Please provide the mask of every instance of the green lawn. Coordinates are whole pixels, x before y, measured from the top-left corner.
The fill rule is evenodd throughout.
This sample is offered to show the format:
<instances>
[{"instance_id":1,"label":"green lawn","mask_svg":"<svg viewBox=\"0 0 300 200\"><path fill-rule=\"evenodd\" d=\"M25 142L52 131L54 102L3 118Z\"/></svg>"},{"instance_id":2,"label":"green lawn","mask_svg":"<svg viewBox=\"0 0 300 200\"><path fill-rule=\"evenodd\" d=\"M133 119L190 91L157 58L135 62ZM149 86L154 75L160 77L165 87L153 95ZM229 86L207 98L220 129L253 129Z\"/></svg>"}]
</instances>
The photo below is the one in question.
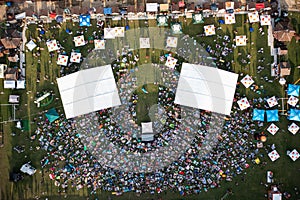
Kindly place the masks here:
<instances>
[{"instance_id":1,"label":"green lawn","mask_svg":"<svg viewBox=\"0 0 300 200\"><path fill-rule=\"evenodd\" d=\"M34 150L38 144L37 140L31 142L29 138L34 133L36 126L33 119L43 115L43 111L52 107L62 110L61 100L56 100L47 107L37 108L33 101L36 96L36 92L46 90L53 90L55 97L59 97L57 85L51 83L56 82L56 78L60 76L59 72L60 68L56 63L57 53L51 59L47 50L41 52L40 61L30 52L26 52L26 57L27 93L23 91L13 91L22 95L19 109L17 113L18 117L30 121L30 131L22 132L14 127L14 123L4 124L4 147L0 149L0 181L0 199L32 199L37 195L47 197L51 199L62 199L63 195L59 194L53 182L49 180L47 172L45 175L45 181L41 183L43 171L38 170L34 177L26 176L22 182L12 183L8 181L8 173L19 169L22 164L28 161L32 161L32 165L40 169L40 160L46 152ZM259 165L251 165L250 169L245 170L244 181L241 176L235 177L233 182L223 182L220 188L210 190L199 195L180 197L178 193L170 191L155 195L145 194L139 199L152 199L158 197L165 199L220 199L226 192L227 188L232 188L234 194L226 198L232 200L254 200L265 199L264 195L267 191L264 185L260 185L261 181L266 183L266 170L274 170L276 183L283 183L283 190L293 193L293 188L300 185L300 180L297 176L299 172L299 161L293 163L286 155L286 150L299 147L300 133L294 136L287 131L288 120L282 115L278 124L280 131L274 136L269 136L267 144L275 143L281 158L272 164L264 150L260 150L262 155L261 160L267 162L267 166ZM243 24L247 16L238 14L236 25L221 25L222 29L216 32L221 36L228 35L233 39L233 30L237 30L239 35L245 34L249 40L247 46L235 48L233 54L223 59L229 61L234 60L233 71L240 73L248 73L253 76L256 84L263 85L266 92L260 95L262 97L274 95L281 97L285 96L284 91L276 80L270 84L259 78L266 76L270 78L270 70L267 66L259 75L256 70L260 58L266 58L264 64L272 62L266 36L260 36L258 30L258 24L253 24L254 32L249 32L249 24ZM139 69L138 86L159 79L157 72L146 65L159 59L157 53L151 53L152 51L142 50L137 51L140 56L140 65L145 64ZM145 86L150 93L144 94L141 90L141 86L137 91L139 98L146 101L139 101L137 108L138 119L143 122L148 120L146 113L147 106L157 102L157 87L149 83ZM204 24L192 25L190 18L185 23L181 17L185 33L196 39L200 43L204 43L213 46L215 37L198 37L197 35L203 32L203 26L210 23L218 24L217 18L206 19ZM75 48L71 37L64 30L69 27L74 33L79 29L78 24L66 23L59 29L48 31L44 37L48 38L52 33L64 45L65 51L69 54L71 50ZM90 194L87 188L77 191L73 188L68 191L68 199L84 199ZM242 66L238 61L238 52L251 54L250 65ZM289 54L289 61L299 64L299 51L291 50ZM292 75L287 78L288 82L295 82L300 76L298 68L292 68ZM246 94L248 98L260 96L250 90L239 87L238 92ZM38 36L37 26L31 25L25 35L34 37ZM16 145L25 145L26 153L18 154L11 149ZM145 26L144 20L129 22L132 29ZM136 194L129 193L112 199L137 199ZM93 43L78 48L86 57L88 49L93 48ZM1 97L0 102L7 102L8 96L12 91L6 89ZM111 193L99 191L97 195L99 199L106 199ZM1 116L6 119L11 113L1 106ZM300 48L298 43L292 41L290 49ZM87 36L94 32L95 26L87 28ZM133 37L129 39L133 46L138 44L137 39ZM256 50L265 47L265 54L257 54ZM149 27L156 26L155 20L149 20ZM111 21L110 24L123 24L124 22ZM122 47L115 43L114 50ZM257 131L266 131L267 123L262 129ZM39 75L41 81L37 84L37 74ZM16 132L16 136L12 137L10 132ZM47 49L44 42L40 47ZM160 38L158 42L162 42L166 38ZM47 29L56 24L51 24L46 27ZM2 92L3 88L1 81L0 86ZM50 78L44 81L46 75ZM263 31L267 31L265 26ZM32 145L33 150L29 150Z\"/></svg>"}]
</instances>

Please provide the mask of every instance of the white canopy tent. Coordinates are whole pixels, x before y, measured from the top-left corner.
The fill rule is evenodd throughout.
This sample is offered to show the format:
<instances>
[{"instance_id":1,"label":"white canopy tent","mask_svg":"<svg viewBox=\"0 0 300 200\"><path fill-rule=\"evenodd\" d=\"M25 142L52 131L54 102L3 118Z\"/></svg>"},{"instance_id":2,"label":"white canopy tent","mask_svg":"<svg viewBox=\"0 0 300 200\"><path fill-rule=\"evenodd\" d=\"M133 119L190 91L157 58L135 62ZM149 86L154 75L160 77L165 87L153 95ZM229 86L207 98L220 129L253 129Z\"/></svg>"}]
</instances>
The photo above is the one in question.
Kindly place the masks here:
<instances>
[{"instance_id":1,"label":"white canopy tent","mask_svg":"<svg viewBox=\"0 0 300 200\"><path fill-rule=\"evenodd\" d=\"M260 22L259 21L259 15L257 11L253 12L248 13L248 18L250 23Z\"/></svg>"},{"instance_id":2,"label":"white canopy tent","mask_svg":"<svg viewBox=\"0 0 300 200\"><path fill-rule=\"evenodd\" d=\"M177 47L178 39L177 37L167 37L167 46L166 44L167 47L176 48Z\"/></svg>"},{"instance_id":3,"label":"white canopy tent","mask_svg":"<svg viewBox=\"0 0 300 200\"><path fill-rule=\"evenodd\" d=\"M247 75L241 80L241 83L247 88L249 88L254 82L254 81L251 76Z\"/></svg>"},{"instance_id":4,"label":"white canopy tent","mask_svg":"<svg viewBox=\"0 0 300 200\"><path fill-rule=\"evenodd\" d=\"M38 46L31 40L26 44L26 48L27 47L29 51L31 51Z\"/></svg>"},{"instance_id":5,"label":"white canopy tent","mask_svg":"<svg viewBox=\"0 0 300 200\"><path fill-rule=\"evenodd\" d=\"M250 107L250 104L247 98L245 97L237 101L237 105L238 104L240 109L243 110L244 110Z\"/></svg>"},{"instance_id":6,"label":"white canopy tent","mask_svg":"<svg viewBox=\"0 0 300 200\"><path fill-rule=\"evenodd\" d=\"M47 42L46 42L48 49L49 52L56 51L54 50L59 50L59 48L57 44L57 41L56 40L52 40Z\"/></svg>"},{"instance_id":7,"label":"white canopy tent","mask_svg":"<svg viewBox=\"0 0 300 200\"><path fill-rule=\"evenodd\" d=\"M236 45L237 46L246 46L247 42L247 38L246 35L240 35L235 37Z\"/></svg>"},{"instance_id":8,"label":"white canopy tent","mask_svg":"<svg viewBox=\"0 0 300 200\"><path fill-rule=\"evenodd\" d=\"M289 153L289 157L294 161L295 161L300 157L299 152L295 149Z\"/></svg>"},{"instance_id":9,"label":"white canopy tent","mask_svg":"<svg viewBox=\"0 0 300 200\"><path fill-rule=\"evenodd\" d=\"M174 69L178 60L170 56L169 57L168 55L167 60L165 64L166 66L172 69Z\"/></svg>"},{"instance_id":10,"label":"white canopy tent","mask_svg":"<svg viewBox=\"0 0 300 200\"><path fill-rule=\"evenodd\" d=\"M105 40L94 40L94 45L96 50L99 49L105 49Z\"/></svg>"},{"instance_id":11,"label":"white canopy tent","mask_svg":"<svg viewBox=\"0 0 300 200\"><path fill-rule=\"evenodd\" d=\"M175 98L175 103L186 106L210 111L227 115L230 115L232 104L238 78L238 74L233 73L222 70L215 68L205 66L186 63L183 62Z\"/></svg>"},{"instance_id":12,"label":"white canopy tent","mask_svg":"<svg viewBox=\"0 0 300 200\"><path fill-rule=\"evenodd\" d=\"M125 28L123 27L115 27L114 29L115 33L115 37L124 37L125 35Z\"/></svg>"},{"instance_id":13,"label":"white canopy tent","mask_svg":"<svg viewBox=\"0 0 300 200\"><path fill-rule=\"evenodd\" d=\"M113 28L104 28L104 39L115 39L115 29Z\"/></svg>"},{"instance_id":14,"label":"white canopy tent","mask_svg":"<svg viewBox=\"0 0 300 200\"><path fill-rule=\"evenodd\" d=\"M67 66L68 60L69 57L65 55L59 55L57 61L57 63L58 65Z\"/></svg>"},{"instance_id":15,"label":"white canopy tent","mask_svg":"<svg viewBox=\"0 0 300 200\"><path fill-rule=\"evenodd\" d=\"M261 26L267 25L271 25L271 16L269 15L262 15L261 14L260 19Z\"/></svg>"},{"instance_id":16,"label":"white canopy tent","mask_svg":"<svg viewBox=\"0 0 300 200\"><path fill-rule=\"evenodd\" d=\"M270 108L274 107L274 106L278 105L278 102L275 96L270 97L268 100L267 98L267 102Z\"/></svg>"},{"instance_id":17,"label":"white canopy tent","mask_svg":"<svg viewBox=\"0 0 300 200\"><path fill-rule=\"evenodd\" d=\"M280 156L276 150L273 150L273 151L268 154L268 155L272 162L276 161L279 157L280 159Z\"/></svg>"},{"instance_id":18,"label":"white canopy tent","mask_svg":"<svg viewBox=\"0 0 300 200\"><path fill-rule=\"evenodd\" d=\"M225 24L235 24L236 23L235 14L225 14L224 19L225 17Z\"/></svg>"},{"instance_id":19,"label":"white canopy tent","mask_svg":"<svg viewBox=\"0 0 300 200\"><path fill-rule=\"evenodd\" d=\"M19 97L21 96L17 95L9 95L9 103L19 103Z\"/></svg>"},{"instance_id":20,"label":"white canopy tent","mask_svg":"<svg viewBox=\"0 0 300 200\"><path fill-rule=\"evenodd\" d=\"M121 105L119 96L112 70L110 65L104 65L106 66L97 67L85 70L80 71L57 79L57 81L62 101L66 117L67 118L72 118L81 115L96 111L103 109Z\"/></svg>"},{"instance_id":21,"label":"white canopy tent","mask_svg":"<svg viewBox=\"0 0 300 200\"><path fill-rule=\"evenodd\" d=\"M299 100L298 98L294 96L290 96L287 102L288 104L294 107L296 106Z\"/></svg>"},{"instance_id":22,"label":"white canopy tent","mask_svg":"<svg viewBox=\"0 0 300 200\"><path fill-rule=\"evenodd\" d=\"M12 80L4 80L4 88L7 89L14 89L16 86L16 81Z\"/></svg>"},{"instance_id":23,"label":"white canopy tent","mask_svg":"<svg viewBox=\"0 0 300 200\"><path fill-rule=\"evenodd\" d=\"M17 83L17 87L15 88L20 89L25 89L25 80L18 80Z\"/></svg>"},{"instance_id":24,"label":"white canopy tent","mask_svg":"<svg viewBox=\"0 0 300 200\"><path fill-rule=\"evenodd\" d=\"M273 122L267 129L267 131L273 135L274 135L278 132L279 128L280 127L276 126Z\"/></svg>"},{"instance_id":25,"label":"white canopy tent","mask_svg":"<svg viewBox=\"0 0 300 200\"><path fill-rule=\"evenodd\" d=\"M146 6L146 12L158 12L158 3L147 3Z\"/></svg>"},{"instance_id":26,"label":"white canopy tent","mask_svg":"<svg viewBox=\"0 0 300 200\"><path fill-rule=\"evenodd\" d=\"M295 135L299 130L300 129L298 125L297 124L293 122L290 126L289 124L288 131L289 131L293 134Z\"/></svg>"},{"instance_id":27,"label":"white canopy tent","mask_svg":"<svg viewBox=\"0 0 300 200\"><path fill-rule=\"evenodd\" d=\"M71 55L70 62L75 63L80 63L81 55L81 53L73 52L71 52Z\"/></svg>"},{"instance_id":28,"label":"white canopy tent","mask_svg":"<svg viewBox=\"0 0 300 200\"><path fill-rule=\"evenodd\" d=\"M213 25L208 25L204 26L205 37L206 36L216 35L215 34L215 26Z\"/></svg>"},{"instance_id":29,"label":"white canopy tent","mask_svg":"<svg viewBox=\"0 0 300 200\"><path fill-rule=\"evenodd\" d=\"M78 36L74 37L73 42L74 40L75 46L75 47L84 46L86 43L83 35Z\"/></svg>"}]
</instances>

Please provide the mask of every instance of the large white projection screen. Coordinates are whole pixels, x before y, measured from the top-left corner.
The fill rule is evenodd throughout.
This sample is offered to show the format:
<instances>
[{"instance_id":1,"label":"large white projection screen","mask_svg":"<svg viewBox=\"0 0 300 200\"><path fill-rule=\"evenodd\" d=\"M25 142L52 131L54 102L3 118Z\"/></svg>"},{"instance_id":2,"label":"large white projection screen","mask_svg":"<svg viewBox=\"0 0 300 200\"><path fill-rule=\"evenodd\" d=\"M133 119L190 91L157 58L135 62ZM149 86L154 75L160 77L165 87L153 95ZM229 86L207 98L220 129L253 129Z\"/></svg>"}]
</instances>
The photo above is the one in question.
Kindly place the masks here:
<instances>
[{"instance_id":1,"label":"large white projection screen","mask_svg":"<svg viewBox=\"0 0 300 200\"><path fill-rule=\"evenodd\" d=\"M183 63L175 98L175 103L181 105L205 110L222 114L229 115L231 110L232 105L238 77L238 74L233 73L215 68L201 65L190 64L188 63Z\"/></svg>"},{"instance_id":2,"label":"large white projection screen","mask_svg":"<svg viewBox=\"0 0 300 200\"><path fill-rule=\"evenodd\" d=\"M66 117L67 119L71 118L99 110L116 106L121 105L120 99L118 93L113 73L110 65L104 65L106 66L97 67L84 70L80 71L74 73L57 79L57 81Z\"/></svg>"}]
</instances>

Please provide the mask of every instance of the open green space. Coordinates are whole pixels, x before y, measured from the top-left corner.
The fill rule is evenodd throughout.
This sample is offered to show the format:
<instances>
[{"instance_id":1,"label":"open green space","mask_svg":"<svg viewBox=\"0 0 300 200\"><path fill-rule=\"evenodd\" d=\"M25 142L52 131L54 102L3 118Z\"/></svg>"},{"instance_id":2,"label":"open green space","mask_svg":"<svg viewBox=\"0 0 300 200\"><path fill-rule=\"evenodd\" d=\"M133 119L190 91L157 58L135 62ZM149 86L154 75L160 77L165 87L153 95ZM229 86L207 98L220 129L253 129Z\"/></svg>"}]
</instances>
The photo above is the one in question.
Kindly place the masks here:
<instances>
[{"instance_id":1,"label":"open green space","mask_svg":"<svg viewBox=\"0 0 300 200\"><path fill-rule=\"evenodd\" d=\"M57 53L51 58L47 50L46 44L42 42L40 47L45 49L38 58L34 56L35 52L26 52L26 91L17 91L3 90L3 82L0 83L1 93L0 103L6 103L10 93L21 94L21 101L17 111L17 117L29 122L28 130L21 131L15 127L15 123L3 123L3 136L4 146L0 150L0 199L33 199L37 196L52 199L63 199L66 194L60 193L54 183L50 180L46 169L41 170L40 161L46 152L42 150L36 150L37 140L32 141L30 138L34 133L37 127L35 123L36 118L44 116L45 111L53 107L59 110L63 110L55 78L60 77L60 68L56 63ZM263 200L268 188L259 183L266 183L266 170L273 170L275 178L275 183L282 183L284 190L293 194L293 188L300 185L299 172L299 162L293 162L286 154L286 150L299 147L300 134L293 135L287 131L288 122L285 116L280 116L280 122L275 124L281 129L275 136L269 136L266 144L275 144L281 158L272 164L264 150L261 150L261 161L268 163L264 165L256 165L251 163L251 167L245 170L246 174L235 177L232 182L223 181L220 188L212 189L197 196L195 195L181 197L178 192L170 191L155 195L145 194L138 198L134 193L126 193L119 197L112 197L111 193L100 191L95 195L90 195L89 189L85 187L78 191L74 188L69 188L66 199L85 199L89 194L92 198L106 199L110 196L114 199L151 199L161 197L165 199L204 199L208 200L219 199L225 194L227 189L231 188L234 193L226 199L235 200ZM240 87L237 92L244 94L250 99L254 97L263 97L275 95L279 97L285 97L284 88L276 81L268 83L260 78L267 76L271 79L269 66L258 75L256 68L259 59L265 58L264 64L271 63L270 49L267 45L267 34L261 36L258 31L258 24L253 24L254 32L249 32L249 24L245 24L246 15L236 15L237 24L231 25L221 25L222 29L217 32L220 36L228 35L233 38L233 30L237 30L240 35L245 34L249 40L246 47L235 48L233 54L225 58L229 61L234 60L231 70L240 73L252 75L257 85L264 86L264 91L261 95ZM192 24L190 19L184 20L180 18L184 33L193 37L200 43L208 44L215 48L214 41L217 36L207 37L197 36L203 32L203 26L207 24L218 24L218 18L205 19L205 23L196 25ZM74 33L79 29L78 23L63 23L61 29L49 30L56 23L45 25L48 30L45 37L49 38L53 36L65 47L65 51L69 54L74 47L73 38L64 31L69 27ZM137 108L138 120L142 121L147 120L146 109L157 101L157 87L152 84L146 84L148 95L141 91L141 86L137 91L140 98L148 101L139 101ZM290 84L300 79L300 70L296 68L300 63L300 44L293 40L289 46L290 50L288 57L293 66L292 73L287 79ZM31 160L32 165L38 168L38 172L32 177L26 176L22 182L14 183L9 181L9 172L18 171L22 164ZM37 108L33 101L37 93L45 90L52 90L54 95L54 101L48 106ZM140 60L139 64L150 63L154 60L158 60L158 54L145 50L139 50ZM157 76L154 70L141 73L139 85L150 82ZM252 55L249 65L244 66L238 61L239 53ZM37 38L38 32L36 25L30 25L26 33L27 37ZM11 117L11 110L6 107L0 107L2 120ZM88 55L88 50L93 48L93 44L88 44L79 48L84 57ZM129 21L131 28L145 27L144 21ZM15 145L25 145L25 152L20 154L12 150ZM90 35L96 28L95 21L91 21L93 25L87 29L86 35ZM293 19L300 25L299 14L293 13ZM265 50L264 55L256 53L262 46ZM111 25L126 24L123 22L110 21ZM155 20L149 20L149 26L156 26ZM267 123L257 132L265 131L268 125ZM138 43L136 38L132 38L132 42ZM115 50L123 47L115 46ZM12 136L13 131L17 136ZM299 33L299 27L295 28ZM267 32L266 26L263 31ZM39 77L40 82L36 82ZM71 66L68 70L72 71Z\"/></svg>"}]
</instances>

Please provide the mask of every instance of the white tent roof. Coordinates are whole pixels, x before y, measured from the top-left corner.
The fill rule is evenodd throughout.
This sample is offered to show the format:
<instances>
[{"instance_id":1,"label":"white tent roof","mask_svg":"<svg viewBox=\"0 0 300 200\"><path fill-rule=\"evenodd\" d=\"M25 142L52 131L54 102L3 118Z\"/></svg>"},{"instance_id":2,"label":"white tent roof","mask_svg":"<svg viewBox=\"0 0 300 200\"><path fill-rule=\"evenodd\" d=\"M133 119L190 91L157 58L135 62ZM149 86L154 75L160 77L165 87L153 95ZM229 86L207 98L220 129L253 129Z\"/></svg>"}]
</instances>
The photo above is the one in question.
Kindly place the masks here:
<instances>
[{"instance_id":1,"label":"white tent roof","mask_svg":"<svg viewBox=\"0 0 300 200\"><path fill-rule=\"evenodd\" d=\"M105 40L94 40L94 43L95 49L105 49Z\"/></svg>"},{"instance_id":2,"label":"white tent roof","mask_svg":"<svg viewBox=\"0 0 300 200\"><path fill-rule=\"evenodd\" d=\"M295 135L299 130L300 129L298 125L297 124L293 122L292 124L288 126L288 130L293 134Z\"/></svg>"},{"instance_id":3,"label":"white tent roof","mask_svg":"<svg viewBox=\"0 0 300 200\"><path fill-rule=\"evenodd\" d=\"M243 110L244 110L250 107L250 104L247 98L245 97L237 101L237 105L238 104L240 109Z\"/></svg>"},{"instance_id":4,"label":"white tent roof","mask_svg":"<svg viewBox=\"0 0 300 200\"><path fill-rule=\"evenodd\" d=\"M253 12L248 13L248 18L250 23L260 22L259 21L259 15L257 11Z\"/></svg>"},{"instance_id":5,"label":"white tent roof","mask_svg":"<svg viewBox=\"0 0 300 200\"><path fill-rule=\"evenodd\" d=\"M215 34L215 26L213 25L208 25L204 26L204 31L206 36L216 35Z\"/></svg>"},{"instance_id":6,"label":"white tent roof","mask_svg":"<svg viewBox=\"0 0 300 200\"><path fill-rule=\"evenodd\" d=\"M276 150L273 150L273 151L268 154L268 155L271 160L271 161L275 162L273 161L277 160L280 156Z\"/></svg>"},{"instance_id":7,"label":"white tent roof","mask_svg":"<svg viewBox=\"0 0 300 200\"><path fill-rule=\"evenodd\" d=\"M104 28L104 39L115 39L115 29L113 28Z\"/></svg>"},{"instance_id":8,"label":"white tent roof","mask_svg":"<svg viewBox=\"0 0 300 200\"><path fill-rule=\"evenodd\" d=\"M54 50L59 50L59 48L57 44L57 41L56 40L52 40L47 42L46 42L48 49L49 52L56 51Z\"/></svg>"},{"instance_id":9,"label":"white tent roof","mask_svg":"<svg viewBox=\"0 0 300 200\"><path fill-rule=\"evenodd\" d=\"M31 51L37 46L31 39L26 45L26 46L29 50L30 51Z\"/></svg>"},{"instance_id":10,"label":"white tent roof","mask_svg":"<svg viewBox=\"0 0 300 200\"><path fill-rule=\"evenodd\" d=\"M235 24L236 22L235 18L235 14L231 13L233 14L225 14L224 19L225 17L225 24Z\"/></svg>"},{"instance_id":11,"label":"white tent roof","mask_svg":"<svg viewBox=\"0 0 300 200\"><path fill-rule=\"evenodd\" d=\"M115 27L114 29L115 33L115 37L124 37L125 35L125 28L123 27Z\"/></svg>"},{"instance_id":12,"label":"white tent roof","mask_svg":"<svg viewBox=\"0 0 300 200\"><path fill-rule=\"evenodd\" d=\"M15 88L20 89L25 89L25 80L18 80L17 83L17 87Z\"/></svg>"},{"instance_id":13,"label":"white tent roof","mask_svg":"<svg viewBox=\"0 0 300 200\"><path fill-rule=\"evenodd\" d=\"M249 88L254 82L254 81L250 75L249 77L248 73L241 81L242 84L247 88Z\"/></svg>"},{"instance_id":14,"label":"white tent roof","mask_svg":"<svg viewBox=\"0 0 300 200\"><path fill-rule=\"evenodd\" d=\"M299 100L298 98L294 96L290 96L287 102L288 104L294 107L296 106Z\"/></svg>"},{"instance_id":15,"label":"white tent roof","mask_svg":"<svg viewBox=\"0 0 300 200\"><path fill-rule=\"evenodd\" d=\"M261 26L266 25L271 25L271 16L269 15L262 15L261 14L260 19Z\"/></svg>"},{"instance_id":16,"label":"white tent roof","mask_svg":"<svg viewBox=\"0 0 300 200\"><path fill-rule=\"evenodd\" d=\"M9 103L19 103L19 95L9 95Z\"/></svg>"},{"instance_id":17,"label":"white tent roof","mask_svg":"<svg viewBox=\"0 0 300 200\"><path fill-rule=\"evenodd\" d=\"M247 38L246 35L240 35L235 37L236 45L237 46L246 46L247 42Z\"/></svg>"},{"instance_id":18,"label":"white tent roof","mask_svg":"<svg viewBox=\"0 0 300 200\"><path fill-rule=\"evenodd\" d=\"M157 12L158 10L158 4L156 3L147 3L146 6L146 12Z\"/></svg>"},{"instance_id":19,"label":"white tent roof","mask_svg":"<svg viewBox=\"0 0 300 200\"><path fill-rule=\"evenodd\" d=\"M178 60L170 56L169 55L165 64L166 66L172 69L174 69Z\"/></svg>"},{"instance_id":20,"label":"white tent roof","mask_svg":"<svg viewBox=\"0 0 300 200\"><path fill-rule=\"evenodd\" d=\"M273 135L274 135L278 132L279 128L280 127L276 126L273 122L267 129L267 131Z\"/></svg>"},{"instance_id":21,"label":"white tent roof","mask_svg":"<svg viewBox=\"0 0 300 200\"><path fill-rule=\"evenodd\" d=\"M300 157L299 153L295 148L293 151L289 153L289 157L294 161L295 161Z\"/></svg>"},{"instance_id":22,"label":"white tent roof","mask_svg":"<svg viewBox=\"0 0 300 200\"><path fill-rule=\"evenodd\" d=\"M16 82L13 80L4 80L4 88L7 89L14 89L16 86Z\"/></svg>"},{"instance_id":23,"label":"white tent roof","mask_svg":"<svg viewBox=\"0 0 300 200\"><path fill-rule=\"evenodd\" d=\"M279 104L278 103L277 100L275 96L270 97L272 98L267 99L267 102L270 108L275 106Z\"/></svg>"},{"instance_id":24,"label":"white tent roof","mask_svg":"<svg viewBox=\"0 0 300 200\"><path fill-rule=\"evenodd\" d=\"M167 37L167 46L166 44L167 47L176 48L177 47L178 39L177 37Z\"/></svg>"},{"instance_id":25,"label":"white tent roof","mask_svg":"<svg viewBox=\"0 0 300 200\"><path fill-rule=\"evenodd\" d=\"M272 200L282 200L282 194L280 193L275 193L277 194L272 194Z\"/></svg>"},{"instance_id":26,"label":"white tent roof","mask_svg":"<svg viewBox=\"0 0 300 200\"><path fill-rule=\"evenodd\" d=\"M67 118L72 118L81 115L96 111L103 109L121 105L119 96L112 70L110 65L106 65L77 72L57 79L59 89L65 113Z\"/></svg>"},{"instance_id":27,"label":"white tent roof","mask_svg":"<svg viewBox=\"0 0 300 200\"><path fill-rule=\"evenodd\" d=\"M205 66L186 63L183 63L175 98L175 103L182 105L206 110L227 115L230 115L232 104L238 78L238 74L233 73L222 70L215 68Z\"/></svg>"},{"instance_id":28,"label":"white tent roof","mask_svg":"<svg viewBox=\"0 0 300 200\"><path fill-rule=\"evenodd\" d=\"M75 47L84 46L86 43L83 35L78 36L74 37L73 42L74 40L75 46Z\"/></svg>"}]
</instances>

